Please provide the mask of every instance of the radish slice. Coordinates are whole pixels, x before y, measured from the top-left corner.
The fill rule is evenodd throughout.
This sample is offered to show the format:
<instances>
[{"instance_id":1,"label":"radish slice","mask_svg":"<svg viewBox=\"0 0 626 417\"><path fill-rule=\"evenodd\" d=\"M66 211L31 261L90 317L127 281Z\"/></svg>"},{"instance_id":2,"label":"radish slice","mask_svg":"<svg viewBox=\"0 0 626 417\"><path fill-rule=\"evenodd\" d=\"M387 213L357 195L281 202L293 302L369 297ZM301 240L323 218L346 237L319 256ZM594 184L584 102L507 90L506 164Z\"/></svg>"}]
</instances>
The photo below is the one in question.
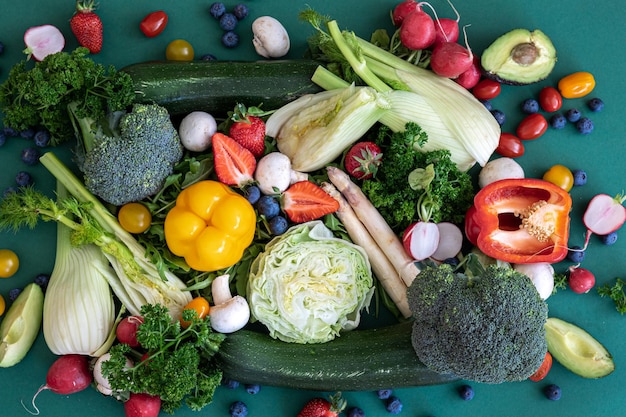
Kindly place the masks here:
<instances>
[{"instance_id":1,"label":"radish slice","mask_svg":"<svg viewBox=\"0 0 626 417\"><path fill-rule=\"evenodd\" d=\"M47 56L51 54L57 53L62 51L65 45L65 38L59 29L52 25L43 25L29 28L24 35L24 42L27 47L24 52L38 61L42 60Z\"/></svg>"},{"instance_id":2,"label":"radish slice","mask_svg":"<svg viewBox=\"0 0 626 417\"><path fill-rule=\"evenodd\" d=\"M439 231L439 242L435 251L431 256L434 260L443 261L449 258L455 257L461 250L463 242L463 234L460 228L452 223L446 222L442 222L437 224Z\"/></svg>"},{"instance_id":3,"label":"radish slice","mask_svg":"<svg viewBox=\"0 0 626 417\"><path fill-rule=\"evenodd\" d=\"M416 260L419 261L423 260L431 256L436 250L439 243L440 234L439 229L435 223L419 221L409 226L405 231L403 235L403 245L408 254Z\"/></svg>"},{"instance_id":4,"label":"radish slice","mask_svg":"<svg viewBox=\"0 0 626 417\"><path fill-rule=\"evenodd\" d=\"M617 230L623 225L626 220L626 209L622 204L626 197L619 195L615 197L605 194L598 194L591 199L583 216L583 222L588 230L593 233L600 235L606 235Z\"/></svg>"}]
</instances>

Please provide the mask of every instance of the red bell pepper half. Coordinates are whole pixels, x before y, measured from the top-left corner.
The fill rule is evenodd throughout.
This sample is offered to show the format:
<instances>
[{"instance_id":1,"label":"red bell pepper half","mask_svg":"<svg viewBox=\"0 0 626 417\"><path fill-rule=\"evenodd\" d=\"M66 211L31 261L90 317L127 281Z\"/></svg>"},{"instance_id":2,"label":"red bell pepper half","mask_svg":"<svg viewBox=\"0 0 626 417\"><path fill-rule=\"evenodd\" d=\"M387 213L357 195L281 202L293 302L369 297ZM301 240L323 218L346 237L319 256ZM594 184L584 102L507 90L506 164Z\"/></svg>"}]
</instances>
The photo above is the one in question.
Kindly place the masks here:
<instances>
[{"instance_id":1,"label":"red bell pepper half","mask_svg":"<svg viewBox=\"0 0 626 417\"><path fill-rule=\"evenodd\" d=\"M512 263L532 263L543 262L554 263L563 260L568 253L567 243L569 235L570 213L572 201L568 192L546 180L527 178L499 180L486 186L477 193L474 200L474 208L469 210L466 223L471 224L476 237L475 243L482 252L493 258Z\"/></svg>"}]
</instances>

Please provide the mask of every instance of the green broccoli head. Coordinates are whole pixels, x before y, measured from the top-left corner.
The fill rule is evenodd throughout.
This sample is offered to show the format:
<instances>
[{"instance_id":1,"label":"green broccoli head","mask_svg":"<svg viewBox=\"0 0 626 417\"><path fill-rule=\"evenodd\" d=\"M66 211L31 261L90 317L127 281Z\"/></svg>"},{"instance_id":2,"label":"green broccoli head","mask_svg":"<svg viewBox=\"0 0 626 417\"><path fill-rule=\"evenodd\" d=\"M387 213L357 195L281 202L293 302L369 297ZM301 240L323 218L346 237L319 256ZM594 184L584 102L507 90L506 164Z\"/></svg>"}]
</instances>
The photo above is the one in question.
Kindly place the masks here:
<instances>
[{"instance_id":1,"label":"green broccoli head","mask_svg":"<svg viewBox=\"0 0 626 417\"><path fill-rule=\"evenodd\" d=\"M454 374L460 378L485 383L497 383L524 380L534 373L540 366L547 350L544 326L548 312L547 304L542 300L529 278L509 267L490 266L479 276L471 277L455 272L449 265L443 264L437 267L430 266L423 269L408 290L409 305L414 317L412 342L419 359L427 366L437 372Z\"/></svg>"},{"instance_id":2,"label":"green broccoli head","mask_svg":"<svg viewBox=\"0 0 626 417\"><path fill-rule=\"evenodd\" d=\"M91 147L85 150L81 164L86 188L93 193L107 202L117 206L130 202L141 200L158 192L168 176L172 174L174 166L182 158L183 150L178 133L171 121L169 113L164 107L154 104L135 104L130 112L120 116L117 134L107 135L94 135L91 142Z\"/></svg>"}]
</instances>

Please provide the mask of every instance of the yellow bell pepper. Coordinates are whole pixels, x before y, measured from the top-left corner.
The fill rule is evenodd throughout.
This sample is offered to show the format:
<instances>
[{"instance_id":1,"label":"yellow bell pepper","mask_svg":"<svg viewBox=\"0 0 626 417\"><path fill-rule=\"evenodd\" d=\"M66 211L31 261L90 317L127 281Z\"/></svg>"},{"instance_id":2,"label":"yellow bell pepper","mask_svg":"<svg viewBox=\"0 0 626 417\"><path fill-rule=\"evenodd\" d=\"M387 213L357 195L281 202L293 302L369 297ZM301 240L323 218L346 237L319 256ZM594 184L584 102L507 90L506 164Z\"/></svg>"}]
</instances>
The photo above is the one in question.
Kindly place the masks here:
<instances>
[{"instance_id":1,"label":"yellow bell pepper","mask_svg":"<svg viewBox=\"0 0 626 417\"><path fill-rule=\"evenodd\" d=\"M175 205L166 216L164 227L165 240L172 254L183 257L190 268L200 271L216 271L233 265L241 259L244 251L252 242L255 233L256 215L252 205L243 197L221 182L209 180L203 180L185 189L177 197Z\"/></svg>"}]
</instances>

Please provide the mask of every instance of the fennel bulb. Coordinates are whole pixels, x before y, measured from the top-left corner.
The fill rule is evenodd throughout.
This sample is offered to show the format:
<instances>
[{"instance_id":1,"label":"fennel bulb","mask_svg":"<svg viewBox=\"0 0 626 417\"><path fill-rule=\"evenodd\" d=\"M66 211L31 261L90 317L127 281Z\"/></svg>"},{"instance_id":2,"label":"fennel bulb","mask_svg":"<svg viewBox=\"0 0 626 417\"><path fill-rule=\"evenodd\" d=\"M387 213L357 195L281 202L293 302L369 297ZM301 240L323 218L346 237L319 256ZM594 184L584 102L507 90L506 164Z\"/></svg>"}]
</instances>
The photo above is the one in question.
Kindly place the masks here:
<instances>
[{"instance_id":1,"label":"fennel bulb","mask_svg":"<svg viewBox=\"0 0 626 417\"><path fill-rule=\"evenodd\" d=\"M366 253L361 247L335 237L321 221L317 220L293 227L267 244L265 249L252 263L248 282L247 295L252 317L268 327L271 336L287 342L300 343L322 343L333 339L343 330L352 330L359 325L362 308L368 306L374 290L370 263Z\"/></svg>"}]
</instances>

